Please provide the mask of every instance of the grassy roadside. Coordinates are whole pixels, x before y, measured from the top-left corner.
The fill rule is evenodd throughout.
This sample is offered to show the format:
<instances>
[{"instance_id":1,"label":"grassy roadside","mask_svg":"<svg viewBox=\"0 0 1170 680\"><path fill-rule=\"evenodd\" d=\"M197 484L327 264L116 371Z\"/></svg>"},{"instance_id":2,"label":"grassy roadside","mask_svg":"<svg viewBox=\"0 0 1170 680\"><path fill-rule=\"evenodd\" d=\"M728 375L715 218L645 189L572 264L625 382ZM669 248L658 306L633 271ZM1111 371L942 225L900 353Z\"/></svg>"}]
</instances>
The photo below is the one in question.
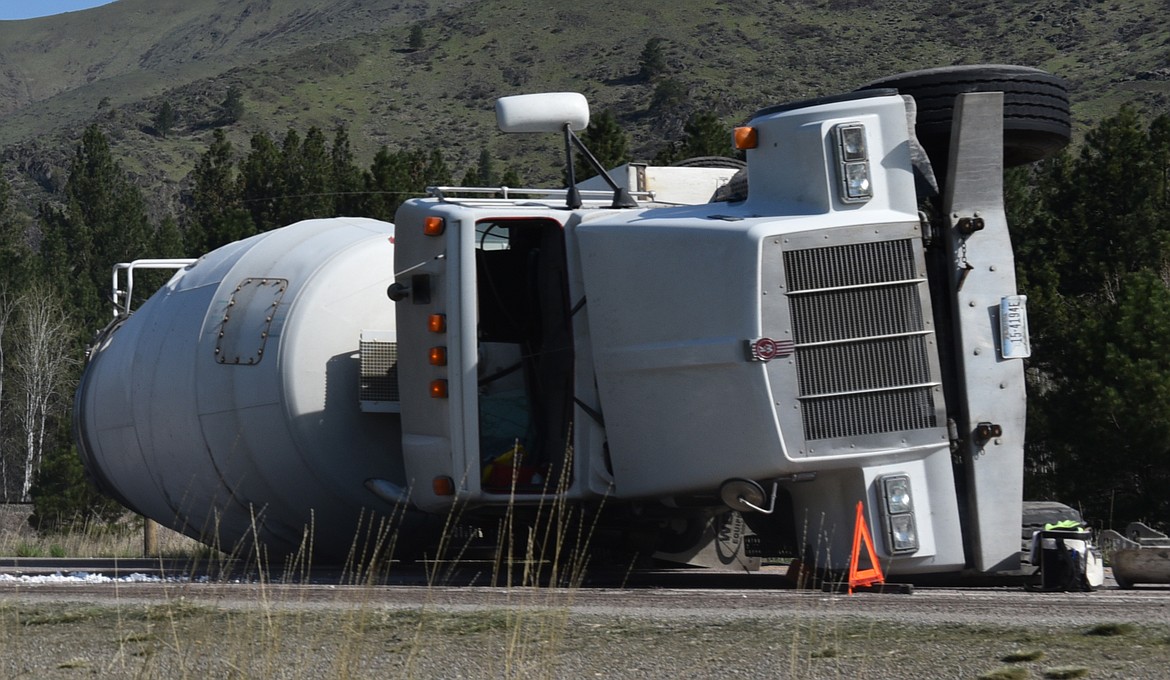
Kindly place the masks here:
<instances>
[{"instance_id":1,"label":"grassy roadside","mask_svg":"<svg viewBox=\"0 0 1170 680\"><path fill-rule=\"evenodd\" d=\"M143 533L142 518L128 513L126 517L115 525L89 524L74 532L42 534L34 531L27 522L32 506L24 505L0 505L0 557L58 558L67 557L92 557L125 558L143 557ZM208 549L192 539L160 526L157 531L158 553L152 557L181 558L205 556Z\"/></svg>"},{"instance_id":2,"label":"grassy roadside","mask_svg":"<svg viewBox=\"0 0 1170 680\"><path fill-rule=\"evenodd\" d=\"M646 613L612 616L575 612L534 588L501 592L499 604L466 612L431 606L405 609L371 603L318 602L294 607L261 597L251 606L229 608L183 598L157 603L31 603L0 600L0 675L7 677L70 678L86 676L125 677L355 678L360 677L725 677L729 676L825 678L848 677L1013 678L1158 677L1170 661L1170 628L1135 625L1025 629L1007 625L899 625L842 617L808 616L753 618Z\"/></svg>"},{"instance_id":3,"label":"grassy roadside","mask_svg":"<svg viewBox=\"0 0 1170 680\"><path fill-rule=\"evenodd\" d=\"M814 592L796 593L784 611L748 609L733 599L706 609L686 593L671 604L646 605L615 590L606 614L577 603L590 596L578 587L583 564L566 537L581 535L585 546L593 527L557 506L543 509L537 529L521 532L493 573L487 598L470 605L442 587L424 589L422 599L408 600L392 589L319 586L307 590L275 585L266 572L251 585L106 586L91 597L69 593L69 588L22 585L0 587L0 678L152 677L281 678L391 678L663 677L936 678L1157 678L1170 666L1170 624L1026 625L1011 619L1012 598L1003 600L1002 622L975 624L923 624L899 611L900 596L893 596L879 619L859 617L837 599ZM23 551L43 556L140 556L141 526L131 521L125 527L40 538L27 529L0 530L0 555ZM565 574L569 588L526 587L540 580L528 571L539 555ZM356 554L344 583L377 583L378 562ZM175 534L163 542L175 557L192 556L206 549ZM429 582L441 586L445 577L435 570Z\"/></svg>"}]
</instances>

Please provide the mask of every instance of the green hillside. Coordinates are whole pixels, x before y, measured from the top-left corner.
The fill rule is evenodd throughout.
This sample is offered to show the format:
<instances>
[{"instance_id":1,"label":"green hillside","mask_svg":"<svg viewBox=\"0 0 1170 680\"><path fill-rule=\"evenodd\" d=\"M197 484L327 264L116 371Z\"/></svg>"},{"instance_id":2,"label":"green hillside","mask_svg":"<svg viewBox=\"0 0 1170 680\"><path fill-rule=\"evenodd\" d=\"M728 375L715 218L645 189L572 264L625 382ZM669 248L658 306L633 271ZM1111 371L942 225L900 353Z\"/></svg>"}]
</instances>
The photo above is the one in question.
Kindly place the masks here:
<instances>
[{"instance_id":1,"label":"green hillside","mask_svg":"<svg viewBox=\"0 0 1170 680\"><path fill-rule=\"evenodd\" d=\"M427 13L427 3L393 3L382 0L282 0L278 3L267 0L121 0L95 9L32 20L0 22L0 116L24 111L50 117L49 124L66 120L77 113L68 101L88 101L93 108L104 97L115 105L136 101L193 80L212 77L228 69L329 41L347 39L391 23L419 20ZM15 134L25 134L24 125L14 131L9 123L0 132L0 140L11 142ZM66 93L73 93L57 106L39 107L34 105Z\"/></svg>"},{"instance_id":2,"label":"green hillside","mask_svg":"<svg viewBox=\"0 0 1170 680\"><path fill-rule=\"evenodd\" d=\"M373 0L255 0L119 0L108 6L70 15L0 25L0 159L26 207L52 193L75 141L86 124L100 120L120 158L154 199L157 214L169 211L195 158L206 149L218 106L230 86L240 89L246 114L226 130L239 151L254 132L346 125L362 165L381 147L439 146L458 177L486 146L503 167L514 164L528 182L552 181L559 177L558 141L536 137L503 138L494 131L491 100L501 95L544 90L584 91L596 110L612 109L629 133L636 156L649 157L681 132L682 123L695 111L715 111L730 127L762 106L844 90L891 73L950 64L1013 63L1043 68L1069 79L1076 124L1082 129L1130 102L1149 114L1170 109L1170 29L1164 21L1164 0L1052 0L1034 4L999 0L786 0L676 0L670 3L633 3L603 0L577 5L541 0L490 0L397 4ZM636 79L639 55L649 38L663 38L667 57L666 85ZM178 114L174 130L164 139L153 128L152 119L165 100ZM408 49L410 29L417 23L422 29L423 47Z\"/></svg>"}]
</instances>

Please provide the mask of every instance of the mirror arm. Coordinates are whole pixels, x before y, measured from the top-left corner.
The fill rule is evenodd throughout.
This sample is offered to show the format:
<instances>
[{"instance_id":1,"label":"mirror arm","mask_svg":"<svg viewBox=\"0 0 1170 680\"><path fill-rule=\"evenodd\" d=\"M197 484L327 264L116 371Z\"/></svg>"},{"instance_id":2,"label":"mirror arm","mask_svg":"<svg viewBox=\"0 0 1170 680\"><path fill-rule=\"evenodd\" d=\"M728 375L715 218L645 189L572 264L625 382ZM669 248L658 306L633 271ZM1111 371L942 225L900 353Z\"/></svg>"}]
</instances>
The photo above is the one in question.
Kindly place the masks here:
<instances>
[{"instance_id":1,"label":"mirror arm","mask_svg":"<svg viewBox=\"0 0 1170 680\"><path fill-rule=\"evenodd\" d=\"M569 123L565 123L563 127L565 143L567 185L566 202L568 209L579 209L583 204L580 193L576 185L573 149L574 141L578 146L583 147L572 131Z\"/></svg>"},{"instance_id":2,"label":"mirror arm","mask_svg":"<svg viewBox=\"0 0 1170 680\"><path fill-rule=\"evenodd\" d=\"M577 136L573 133L567 123L564 127L566 138L566 145L569 158L569 178L571 191L575 191L575 178L571 151L569 147L571 141L586 158L590 164L599 174L614 192L612 208L635 208L639 206L624 187L620 188L600 162ZM578 203L576 207L580 207L580 198L578 193L577 198Z\"/></svg>"}]
</instances>

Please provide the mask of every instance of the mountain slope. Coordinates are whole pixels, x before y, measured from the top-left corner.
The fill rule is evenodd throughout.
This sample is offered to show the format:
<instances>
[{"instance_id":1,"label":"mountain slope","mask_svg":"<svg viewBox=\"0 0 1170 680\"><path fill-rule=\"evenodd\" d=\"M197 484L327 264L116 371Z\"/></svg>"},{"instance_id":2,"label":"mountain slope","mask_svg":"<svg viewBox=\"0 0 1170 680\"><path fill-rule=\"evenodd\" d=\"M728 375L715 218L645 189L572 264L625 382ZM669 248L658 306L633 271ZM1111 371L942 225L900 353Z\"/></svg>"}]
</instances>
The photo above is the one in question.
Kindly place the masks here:
<instances>
[{"instance_id":1,"label":"mountain slope","mask_svg":"<svg viewBox=\"0 0 1170 680\"><path fill-rule=\"evenodd\" d=\"M475 0L406 6L375 0L285 0L233 3L226 0L117 0L117 14L81 13L98 33L122 36L84 46L64 42L50 48L47 59L73 75L46 89L18 69L48 68L31 57L34 47L10 48L0 23L0 54L9 92L24 91L24 104L0 117L0 154L24 193L54 187L72 140L89 121L100 121L129 169L153 192L159 212L170 210L183 177L206 146L215 105L230 85L244 93L247 115L226 131L240 150L257 130L280 135L287 128L346 126L363 165L379 146L440 145L457 176L487 147L503 166L516 164L527 181L554 181L560 174L556 139L499 136L494 130L490 110L494 97L525 91L574 90L585 92L597 110L613 109L630 133L636 155L647 158L679 132L688 114L710 110L732 125L766 105L850 89L869 80L897 72L958 63L1014 63L1044 68L1070 80L1078 126L1090 125L1128 101L1151 113L1170 109L1170 28L1162 21L1166 0L1051 0L1023 5L1012 0L910 0L900 3L871 0L685 0L649 5L607 0L571 6L549 0ZM638 54L651 36L665 39L673 96L662 97L662 85L637 80ZM166 6L173 10L165 22L133 42L110 23L133 24L135 14ZM166 140L152 134L151 118L165 99L179 112L179 125ZM411 25L423 28L424 48L405 49ZM62 32L53 18L24 23L47 33Z\"/></svg>"},{"instance_id":2,"label":"mountain slope","mask_svg":"<svg viewBox=\"0 0 1170 680\"><path fill-rule=\"evenodd\" d=\"M401 3L384 0L172 0L121 0L89 10L32 20L0 22L0 122L0 144L14 142L14 135L27 135L34 126L17 115L23 110L62 125L71 121L83 102L91 113L103 99L115 106L158 94L177 85L213 76L235 67L376 30L385 25L419 20L428 13L428 2ZM64 95L53 108L29 106Z\"/></svg>"}]
</instances>

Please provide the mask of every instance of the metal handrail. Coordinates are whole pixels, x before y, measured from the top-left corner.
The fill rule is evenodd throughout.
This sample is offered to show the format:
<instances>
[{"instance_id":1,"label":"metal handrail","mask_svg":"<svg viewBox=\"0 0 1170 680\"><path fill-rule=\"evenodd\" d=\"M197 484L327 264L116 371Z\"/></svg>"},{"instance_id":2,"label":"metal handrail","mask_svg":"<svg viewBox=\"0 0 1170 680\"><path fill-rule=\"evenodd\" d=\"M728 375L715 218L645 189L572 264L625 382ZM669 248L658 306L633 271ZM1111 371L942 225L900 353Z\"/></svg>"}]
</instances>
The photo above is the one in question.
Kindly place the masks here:
<instances>
[{"instance_id":1,"label":"metal handrail","mask_svg":"<svg viewBox=\"0 0 1170 680\"><path fill-rule=\"evenodd\" d=\"M153 259L140 259L125 263L118 263L113 266L112 277L112 291L111 300L114 306L114 317L129 316L131 309L133 286L133 273L135 269L166 269L175 270L182 269L196 262L196 258L157 258ZM126 289L122 290L119 286L119 274L122 270L126 272Z\"/></svg>"},{"instance_id":2,"label":"metal handrail","mask_svg":"<svg viewBox=\"0 0 1170 680\"><path fill-rule=\"evenodd\" d=\"M447 195L453 193L462 193L484 195L486 199L491 199L498 194L502 195L496 201L511 201L520 199L510 197L510 195L525 195L528 199L539 200L550 200L556 198L563 198L568 194L568 189L532 188L519 188L503 186L495 187L433 186L429 186L425 189L430 196L444 200L457 200L461 197ZM580 190L580 196L600 201L611 199L613 195L612 190ZM654 191L629 191L631 196L653 200Z\"/></svg>"}]
</instances>

